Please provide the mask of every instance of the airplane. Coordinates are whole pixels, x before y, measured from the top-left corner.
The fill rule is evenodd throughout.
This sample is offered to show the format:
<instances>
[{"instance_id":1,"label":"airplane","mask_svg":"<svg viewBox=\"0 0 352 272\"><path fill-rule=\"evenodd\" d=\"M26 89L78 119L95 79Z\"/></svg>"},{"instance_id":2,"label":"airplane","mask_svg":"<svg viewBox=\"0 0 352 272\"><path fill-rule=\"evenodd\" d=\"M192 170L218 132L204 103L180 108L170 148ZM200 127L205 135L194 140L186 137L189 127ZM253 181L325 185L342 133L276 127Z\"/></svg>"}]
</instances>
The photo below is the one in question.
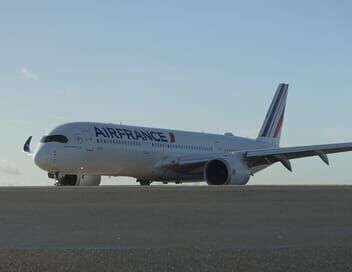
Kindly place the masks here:
<instances>
[{"instance_id":1,"label":"airplane","mask_svg":"<svg viewBox=\"0 0 352 272\"><path fill-rule=\"evenodd\" d=\"M32 156L36 165L48 173L48 177L56 180L56 185L63 186L96 186L101 184L101 176L125 176L134 177L141 186L148 186L153 182L174 183L178 184L184 182L205 182L209 185L246 185L254 174L267 168L278 162L292 172L291 160L306 157L317 156L329 166L328 154L341 152L352 151L352 143L347 143L289 147L279 147L284 118L289 85L282 83L278 87L261 129L256 139L251 139L234 136L231 132L223 135L175 130L89 122L77 122L60 125L44 135L33 153L30 149L32 136L25 143L23 151Z\"/></svg>"}]
</instances>

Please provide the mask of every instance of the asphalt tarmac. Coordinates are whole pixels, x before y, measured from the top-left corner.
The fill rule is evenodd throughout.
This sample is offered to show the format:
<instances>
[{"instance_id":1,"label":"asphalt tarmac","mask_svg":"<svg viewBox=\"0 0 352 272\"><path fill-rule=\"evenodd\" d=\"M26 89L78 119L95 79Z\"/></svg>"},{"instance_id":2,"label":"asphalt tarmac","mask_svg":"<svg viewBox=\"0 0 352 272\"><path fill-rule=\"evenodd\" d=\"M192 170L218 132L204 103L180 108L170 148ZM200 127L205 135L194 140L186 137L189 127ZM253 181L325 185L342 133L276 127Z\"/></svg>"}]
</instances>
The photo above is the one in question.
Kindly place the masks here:
<instances>
[{"instance_id":1,"label":"asphalt tarmac","mask_svg":"<svg viewBox=\"0 0 352 272\"><path fill-rule=\"evenodd\" d=\"M23 188L13 187L0 189L0 271L95 271L99 270L112 271L307 271L352 271L352 187L343 186L339 187L268 187L194 187L176 186L126 187L122 186L112 187L43 187Z\"/></svg>"}]
</instances>

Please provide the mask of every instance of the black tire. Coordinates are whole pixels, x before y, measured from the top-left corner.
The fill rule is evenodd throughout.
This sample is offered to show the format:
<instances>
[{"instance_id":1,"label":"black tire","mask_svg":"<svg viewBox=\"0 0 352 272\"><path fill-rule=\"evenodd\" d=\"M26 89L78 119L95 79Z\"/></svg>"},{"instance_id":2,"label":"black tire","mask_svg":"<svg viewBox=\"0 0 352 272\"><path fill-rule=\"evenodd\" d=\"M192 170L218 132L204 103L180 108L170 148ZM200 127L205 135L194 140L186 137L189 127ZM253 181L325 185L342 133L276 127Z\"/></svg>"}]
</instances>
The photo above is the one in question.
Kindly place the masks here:
<instances>
[{"instance_id":1,"label":"black tire","mask_svg":"<svg viewBox=\"0 0 352 272\"><path fill-rule=\"evenodd\" d=\"M143 186L150 186L151 182L149 181L139 181L140 185Z\"/></svg>"}]
</instances>

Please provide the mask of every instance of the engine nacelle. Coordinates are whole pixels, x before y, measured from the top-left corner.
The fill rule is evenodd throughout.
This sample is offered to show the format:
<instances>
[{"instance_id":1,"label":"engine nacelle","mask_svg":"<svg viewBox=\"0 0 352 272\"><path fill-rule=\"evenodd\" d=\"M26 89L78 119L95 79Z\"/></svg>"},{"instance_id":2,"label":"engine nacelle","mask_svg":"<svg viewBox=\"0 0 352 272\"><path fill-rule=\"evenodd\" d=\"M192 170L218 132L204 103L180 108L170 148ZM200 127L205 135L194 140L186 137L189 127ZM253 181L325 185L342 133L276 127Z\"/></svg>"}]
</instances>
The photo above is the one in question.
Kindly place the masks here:
<instances>
[{"instance_id":1,"label":"engine nacelle","mask_svg":"<svg viewBox=\"0 0 352 272\"><path fill-rule=\"evenodd\" d=\"M208 185L246 185L250 178L251 172L247 165L244 164L239 158L233 157L222 157L224 158L215 159L208 162L204 168L204 178Z\"/></svg>"},{"instance_id":2,"label":"engine nacelle","mask_svg":"<svg viewBox=\"0 0 352 272\"><path fill-rule=\"evenodd\" d=\"M100 185L101 180L101 176L96 176L78 175L64 175L63 177L59 178L56 185L63 186L96 186Z\"/></svg>"}]
</instances>

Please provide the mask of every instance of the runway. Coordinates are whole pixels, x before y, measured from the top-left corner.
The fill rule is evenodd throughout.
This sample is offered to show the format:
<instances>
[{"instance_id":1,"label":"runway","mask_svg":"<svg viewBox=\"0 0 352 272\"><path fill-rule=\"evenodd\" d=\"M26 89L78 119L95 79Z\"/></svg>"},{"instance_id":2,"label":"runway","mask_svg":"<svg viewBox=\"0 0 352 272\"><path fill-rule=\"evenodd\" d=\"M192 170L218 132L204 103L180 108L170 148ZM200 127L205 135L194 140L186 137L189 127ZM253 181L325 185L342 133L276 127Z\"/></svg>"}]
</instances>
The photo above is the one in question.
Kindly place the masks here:
<instances>
[{"instance_id":1,"label":"runway","mask_svg":"<svg viewBox=\"0 0 352 272\"><path fill-rule=\"evenodd\" d=\"M91 264L83 269L94 271L101 260L107 265L103 269L114 271L117 265L122 265L122 270L143 271L154 271L158 268L170 270L169 264L176 270L191 271L212 271L216 270L231 271L276 271L282 271L290 265L315 271L345 271L352 268L352 187L345 186L337 187L253 187L197 187L175 186L127 187L123 186L109 187L62 187L4 188L0 189L0 269L9 268L4 261L12 258L21 268L45 260L43 266L47 271L59 269L51 266L60 259L76 266Z\"/></svg>"}]
</instances>

